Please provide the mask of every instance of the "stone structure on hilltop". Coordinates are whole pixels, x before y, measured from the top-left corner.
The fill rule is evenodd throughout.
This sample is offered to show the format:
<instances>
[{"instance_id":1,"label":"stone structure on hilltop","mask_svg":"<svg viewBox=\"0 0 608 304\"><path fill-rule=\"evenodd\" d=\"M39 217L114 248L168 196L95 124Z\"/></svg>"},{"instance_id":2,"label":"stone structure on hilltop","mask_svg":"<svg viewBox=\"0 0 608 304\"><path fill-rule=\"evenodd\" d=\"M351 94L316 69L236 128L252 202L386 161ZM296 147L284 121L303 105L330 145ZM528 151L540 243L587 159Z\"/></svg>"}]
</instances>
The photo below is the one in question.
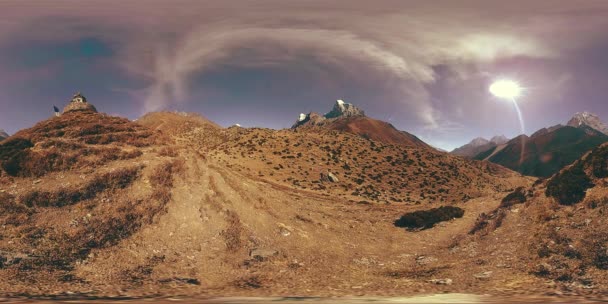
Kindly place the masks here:
<instances>
[{"instance_id":1,"label":"stone structure on hilltop","mask_svg":"<svg viewBox=\"0 0 608 304\"><path fill-rule=\"evenodd\" d=\"M91 104L87 101L86 97L85 97L79 92L73 96L68 105L64 108L63 112L64 114L69 112L80 111L86 111L97 112L96 108Z\"/></svg>"}]
</instances>

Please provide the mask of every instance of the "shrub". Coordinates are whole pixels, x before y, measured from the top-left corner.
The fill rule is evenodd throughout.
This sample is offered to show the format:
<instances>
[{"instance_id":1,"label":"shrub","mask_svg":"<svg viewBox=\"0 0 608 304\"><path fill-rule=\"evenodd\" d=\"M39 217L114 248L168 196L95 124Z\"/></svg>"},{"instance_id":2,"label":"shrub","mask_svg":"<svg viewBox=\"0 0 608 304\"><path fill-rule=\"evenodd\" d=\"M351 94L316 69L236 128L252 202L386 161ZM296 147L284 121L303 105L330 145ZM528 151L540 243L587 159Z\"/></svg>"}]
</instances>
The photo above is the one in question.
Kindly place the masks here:
<instances>
[{"instance_id":1,"label":"shrub","mask_svg":"<svg viewBox=\"0 0 608 304\"><path fill-rule=\"evenodd\" d=\"M428 210L417 211L403 215L402 217L394 222L394 225L398 227L404 227L410 229L426 229L431 228L437 223L450 220L454 218L461 218L464 214L464 210L458 207L448 206L441 206L441 207Z\"/></svg>"},{"instance_id":2,"label":"shrub","mask_svg":"<svg viewBox=\"0 0 608 304\"><path fill-rule=\"evenodd\" d=\"M592 159L591 164L594 176L598 178L604 178L608 177L608 146L602 146L593 151L591 155Z\"/></svg>"},{"instance_id":3,"label":"shrub","mask_svg":"<svg viewBox=\"0 0 608 304\"><path fill-rule=\"evenodd\" d=\"M599 269L604 270L608 270L608 234L601 232L595 232L587 235L582 240L582 251L583 259L588 263Z\"/></svg>"},{"instance_id":4,"label":"shrub","mask_svg":"<svg viewBox=\"0 0 608 304\"><path fill-rule=\"evenodd\" d=\"M501 202L500 207L508 208L516 204L521 204L526 202L526 195L524 187L519 187L505 197Z\"/></svg>"},{"instance_id":5,"label":"shrub","mask_svg":"<svg viewBox=\"0 0 608 304\"><path fill-rule=\"evenodd\" d=\"M585 173L581 162L577 162L576 164L554 176L547 184L546 195L554 198L562 205L573 205L583 200L586 194L587 189L594 186L590 179Z\"/></svg>"}]
</instances>

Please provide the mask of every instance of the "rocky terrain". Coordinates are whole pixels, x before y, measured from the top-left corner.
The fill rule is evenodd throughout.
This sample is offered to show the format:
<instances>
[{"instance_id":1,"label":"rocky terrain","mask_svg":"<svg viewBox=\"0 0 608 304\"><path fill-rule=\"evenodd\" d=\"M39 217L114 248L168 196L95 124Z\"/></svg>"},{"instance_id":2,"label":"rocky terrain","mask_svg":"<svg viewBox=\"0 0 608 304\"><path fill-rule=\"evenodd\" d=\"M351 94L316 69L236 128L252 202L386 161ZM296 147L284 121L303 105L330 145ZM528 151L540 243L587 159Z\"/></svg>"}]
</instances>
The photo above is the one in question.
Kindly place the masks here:
<instances>
[{"instance_id":1,"label":"rocky terrain","mask_svg":"<svg viewBox=\"0 0 608 304\"><path fill-rule=\"evenodd\" d=\"M326 118L330 123L284 130L231 127L223 128L200 116L186 113L151 113L134 122L87 109L69 111L21 131L0 144L0 289L5 296L83 295L87 297L185 295L193 297L282 295L317 296L373 295L384 296L452 292L499 295L572 293L593 295L606 292L606 222L603 217L606 193L606 144L548 180L535 180L491 163L471 160L429 149L426 145L395 144L353 132L336 130L333 122L364 117L360 115Z\"/></svg>"},{"instance_id":2,"label":"rocky terrain","mask_svg":"<svg viewBox=\"0 0 608 304\"><path fill-rule=\"evenodd\" d=\"M594 148L608 141L608 136L596 128L602 129L603 125L596 120L597 116L587 113L577 113L570 121L567 126L559 125L542 129L529 136L521 135L502 145L498 145L476 155L473 159L486 160L501 165L529 176L548 177L556 173L561 169L575 161Z\"/></svg>"}]
</instances>

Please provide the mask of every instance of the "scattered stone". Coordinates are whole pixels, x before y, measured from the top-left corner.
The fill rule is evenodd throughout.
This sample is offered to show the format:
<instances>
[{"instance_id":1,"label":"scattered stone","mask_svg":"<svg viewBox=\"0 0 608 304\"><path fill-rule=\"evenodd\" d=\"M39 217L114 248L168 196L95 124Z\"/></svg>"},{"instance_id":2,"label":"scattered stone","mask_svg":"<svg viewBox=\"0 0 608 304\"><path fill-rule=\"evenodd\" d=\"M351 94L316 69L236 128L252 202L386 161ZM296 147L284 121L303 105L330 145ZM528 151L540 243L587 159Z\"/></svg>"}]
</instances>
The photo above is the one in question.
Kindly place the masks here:
<instances>
[{"instance_id":1,"label":"scattered stone","mask_svg":"<svg viewBox=\"0 0 608 304\"><path fill-rule=\"evenodd\" d=\"M339 180L332 172L328 171L327 173L321 173L320 176L320 180L323 182L330 182L335 183L339 182Z\"/></svg>"},{"instance_id":2,"label":"scattered stone","mask_svg":"<svg viewBox=\"0 0 608 304\"><path fill-rule=\"evenodd\" d=\"M438 259L434 257L421 255L423 256L418 256L416 259L416 263L419 265L425 265L433 263L438 261Z\"/></svg>"},{"instance_id":3,"label":"scattered stone","mask_svg":"<svg viewBox=\"0 0 608 304\"><path fill-rule=\"evenodd\" d=\"M483 280L485 279L489 279L491 276L493 272L491 271L486 271L484 272L478 273L474 275L475 278Z\"/></svg>"},{"instance_id":4,"label":"scattered stone","mask_svg":"<svg viewBox=\"0 0 608 304\"><path fill-rule=\"evenodd\" d=\"M428 281L428 282L439 285L451 285L453 283L452 279L447 278L445 279L432 279Z\"/></svg>"},{"instance_id":5,"label":"scattered stone","mask_svg":"<svg viewBox=\"0 0 608 304\"><path fill-rule=\"evenodd\" d=\"M260 261L266 260L279 254L277 250L269 249L263 249L257 248L250 251L250 257Z\"/></svg>"},{"instance_id":6,"label":"scattered stone","mask_svg":"<svg viewBox=\"0 0 608 304\"><path fill-rule=\"evenodd\" d=\"M34 185L38 184L42 182L40 179L36 179L38 180L34 180L33 183Z\"/></svg>"}]
</instances>

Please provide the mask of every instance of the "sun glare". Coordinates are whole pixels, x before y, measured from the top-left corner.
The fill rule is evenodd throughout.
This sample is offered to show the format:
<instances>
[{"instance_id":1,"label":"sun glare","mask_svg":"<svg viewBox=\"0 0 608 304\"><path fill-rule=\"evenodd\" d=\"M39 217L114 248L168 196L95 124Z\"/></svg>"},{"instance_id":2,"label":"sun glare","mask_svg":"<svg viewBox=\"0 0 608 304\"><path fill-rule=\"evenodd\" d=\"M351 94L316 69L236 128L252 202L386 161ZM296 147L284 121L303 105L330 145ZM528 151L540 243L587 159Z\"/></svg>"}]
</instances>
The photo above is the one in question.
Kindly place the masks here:
<instances>
[{"instance_id":1,"label":"sun glare","mask_svg":"<svg viewBox=\"0 0 608 304\"><path fill-rule=\"evenodd\" d=\"M510 80L498 80L491 84L489 90L493 95L497 97L511 100L511 99L521 96L522 89L518 83L514 81Z\"/></svg>"}]
</instances>

